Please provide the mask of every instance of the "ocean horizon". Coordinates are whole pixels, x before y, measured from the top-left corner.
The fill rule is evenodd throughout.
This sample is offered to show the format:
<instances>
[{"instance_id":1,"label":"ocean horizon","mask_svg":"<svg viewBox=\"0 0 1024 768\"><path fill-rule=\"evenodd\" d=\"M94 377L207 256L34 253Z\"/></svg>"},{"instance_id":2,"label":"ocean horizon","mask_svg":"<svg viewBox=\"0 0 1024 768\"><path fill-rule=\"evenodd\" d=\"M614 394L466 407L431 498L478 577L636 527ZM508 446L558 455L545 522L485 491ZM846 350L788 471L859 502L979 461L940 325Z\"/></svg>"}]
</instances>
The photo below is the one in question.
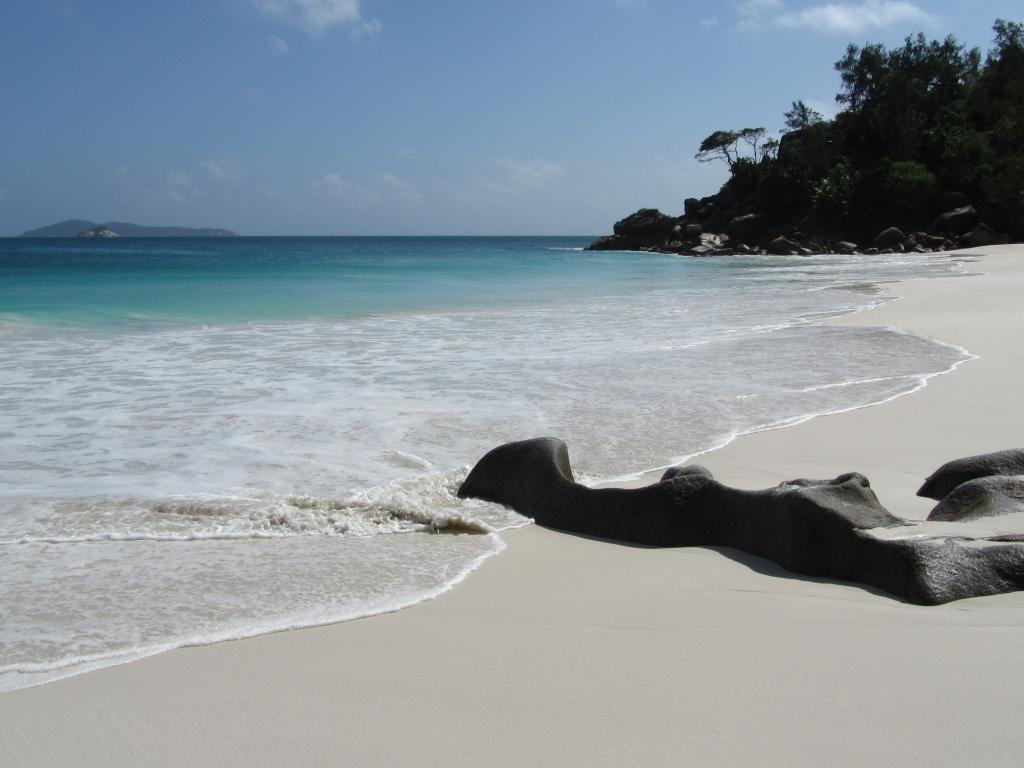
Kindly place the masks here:
<instances>
[{"instance_id":1,"label":"ocean horizon","mask_svg":"<svg viewBox=\"0 0 1024 768\"><path fill-rule=\"evenodd\" d=\"M589 237L429 237L281 237L0 240L0 552L0 690L24 687L173 648L392 611L441 594L502 548L501 531L528 521L497 505L455 498L469 467L490 448L507 441L547 435L566 439L582 481L590 483L636 475L724 445L737 436L899 397L968 358L962 349L886 326L837 326L826 321L888 301L885 282L957 275L957 259L944 255L683 258L653 253L584 251Z\"/></svg>"}]
</instances>

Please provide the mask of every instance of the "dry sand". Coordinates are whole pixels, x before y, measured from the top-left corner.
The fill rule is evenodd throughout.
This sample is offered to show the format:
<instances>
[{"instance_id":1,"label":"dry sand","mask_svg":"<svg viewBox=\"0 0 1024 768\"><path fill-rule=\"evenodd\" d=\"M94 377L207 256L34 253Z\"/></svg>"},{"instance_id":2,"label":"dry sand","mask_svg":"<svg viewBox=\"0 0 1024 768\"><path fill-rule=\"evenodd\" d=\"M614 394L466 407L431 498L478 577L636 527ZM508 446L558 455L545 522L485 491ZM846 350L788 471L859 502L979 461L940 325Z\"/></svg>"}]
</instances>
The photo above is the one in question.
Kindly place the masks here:
<instances>
[{"instance_id":1,"label":"dry sand","mask_svg":"<svg viewBox=\"0 0 1024 768\"><path fill-rule=\"evenodd\" d=\"M527 527L504 535L509 547L445 597L396 613L343 624L173 652L31 689L0 694L0 766L265 766L674 765L713 766L1019 765L1023 757L1024 668L1015 657L1024 642L1024 593L962 601L939 607L915 607L853 585L795 577L767 562L722 549L639 549ZM949 458L1024 445L1019 379L1024 373L1024 247L979 249L981 277L907 282L889 287L903 299L839 322L895 325L966 347L980 358L896 401L745 437L701 459L724 483L763 488L797 476L828 477L854 469L868 474L884 505L904 516L924 518L931 504L912 495L924 476Z\"/></svg>"}]
</instances>

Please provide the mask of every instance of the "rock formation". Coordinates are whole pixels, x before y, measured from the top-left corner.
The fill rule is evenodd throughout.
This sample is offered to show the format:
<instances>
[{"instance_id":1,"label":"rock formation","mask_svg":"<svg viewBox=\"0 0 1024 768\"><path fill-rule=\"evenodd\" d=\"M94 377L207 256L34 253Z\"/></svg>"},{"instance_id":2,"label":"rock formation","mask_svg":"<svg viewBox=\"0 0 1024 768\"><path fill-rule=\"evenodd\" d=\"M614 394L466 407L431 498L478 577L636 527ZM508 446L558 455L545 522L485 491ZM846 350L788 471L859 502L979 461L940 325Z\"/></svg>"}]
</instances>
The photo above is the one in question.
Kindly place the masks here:
<instances>
[{"instance_id":1,"label":"rock formation","mask_svg":"<svg viewBox=\"0 0 1024 768\"><path fill-rule=\"evenodd\" d=\"M943 536L883 537L880 530L912 525L881 507L866 478L854 472L831 480L794 480L768 490L746 491L722 485L703 467L670 468L658 483L639 489L591 489L574 482L566 444L551 437L504 444L485 455L474 467L457 494L500 503L534 519L540 525L574 533L655 546L726 546L769 559L798 574L861 582L925 606L965 598L1024 589L1024 538L998 536L983 539Z\"/></svg>"},{"instance_id":2,"label":"rock formation","mask_svg":"<svg viewBox=\"0 0 1024 768\"><path fill-rule=\"evenodd\" d=\"M774 221L747 201L738 201L726 188L717 194L701 199L689 198L684 201L684 215L675 218L656 209L644 208L615 223L612 235L600 237L587 247L591 250L641 250L697 256L755 253L781 255L805 255L831 253L872 255L882 253L912 252L925 253L996 244L1008 239L978 219L977 209L965 202L965 196L953 193L946 195L946 204L961 204L934 219L929 232L919 231L907 233L896 227L887 227L863 245L835 233L808 234L792 223Z\"/></svg>"}]
</instances>

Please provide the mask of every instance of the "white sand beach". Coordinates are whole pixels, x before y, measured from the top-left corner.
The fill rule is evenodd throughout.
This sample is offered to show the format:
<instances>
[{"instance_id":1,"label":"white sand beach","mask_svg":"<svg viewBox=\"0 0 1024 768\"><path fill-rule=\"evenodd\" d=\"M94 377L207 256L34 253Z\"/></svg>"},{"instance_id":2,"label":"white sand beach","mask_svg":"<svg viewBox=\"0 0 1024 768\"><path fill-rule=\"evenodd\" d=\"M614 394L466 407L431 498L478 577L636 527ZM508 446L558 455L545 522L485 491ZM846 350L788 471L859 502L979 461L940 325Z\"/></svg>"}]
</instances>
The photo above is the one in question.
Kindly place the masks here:
<instances>
[{"instance_id":1,"label":"white sand beach","mask_svg":"<svg viewBox=\"0 0 1024 768\"><path fill-rule=\"evenodd\" d=\"M1024 670L1015 657L1024 640L1024 593L965 600L937 607L916 607L859 586L798 577L762 560L726 550L641 548L565 535L532 526L502 534L509 547L446 595L407 610L356 621L171 652L30 689L0 694L0 766L519 766L523 765L864 766L1017 766L1024 744L1018 716L1024 707ZM964 347L978 357L916 392L886 403L739 438L724 449L697 458L724 483L747 488L768 487L793 477L830 477L853 470L867 474L883 505L898 515L923 520L933 503L913 496L923 479L946 460L1024 445L1020 379L1024 374L1024 245L969 250L980 276L909 282L887 286L900 300L837 322L896 326Z\"/></svg>"}]
</instances>

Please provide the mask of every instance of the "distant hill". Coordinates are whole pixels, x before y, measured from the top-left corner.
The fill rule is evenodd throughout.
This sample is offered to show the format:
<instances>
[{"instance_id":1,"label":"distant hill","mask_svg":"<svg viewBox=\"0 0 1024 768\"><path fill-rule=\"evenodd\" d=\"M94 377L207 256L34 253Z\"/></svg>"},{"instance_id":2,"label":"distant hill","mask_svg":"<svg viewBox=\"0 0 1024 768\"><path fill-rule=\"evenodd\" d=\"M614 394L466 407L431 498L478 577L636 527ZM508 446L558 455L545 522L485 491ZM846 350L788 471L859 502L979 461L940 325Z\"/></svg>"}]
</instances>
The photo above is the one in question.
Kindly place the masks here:
<instances>
[{"instance_id":1,"label":"distant hill","mask_svg":"<svg viewBox=\"0 0 1024 768\"><path fill-rule=\"evenodd\" d=\"M236 236L235 232L227 229L215 228L198 228L147 226L123 222L113 222L100 223L84 220L72 219L24 232L21 237L57 238L78 236L90 231L108 230L117 236L128 237L221 237Z\"/></svg>"}]
</instances>

